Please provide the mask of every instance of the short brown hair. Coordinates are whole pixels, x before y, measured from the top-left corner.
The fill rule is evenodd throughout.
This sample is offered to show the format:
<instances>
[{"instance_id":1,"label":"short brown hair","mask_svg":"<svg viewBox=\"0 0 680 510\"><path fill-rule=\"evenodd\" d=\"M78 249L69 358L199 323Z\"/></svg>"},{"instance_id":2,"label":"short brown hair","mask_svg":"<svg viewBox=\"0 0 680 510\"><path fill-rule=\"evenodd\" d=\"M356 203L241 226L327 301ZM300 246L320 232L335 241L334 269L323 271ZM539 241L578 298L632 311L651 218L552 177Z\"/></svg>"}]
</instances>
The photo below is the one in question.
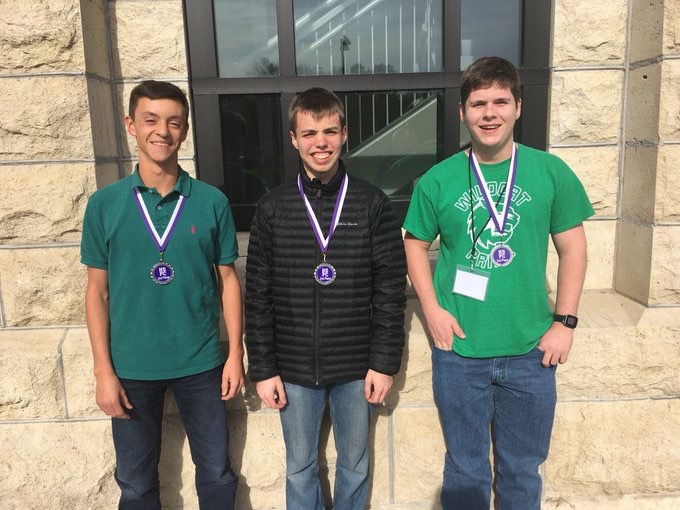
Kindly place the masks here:
<instances>
[{"instance_id":1,"label":"short brown hair","mask_svg":"<svg viewBox=\"0 0 680 510\"><path fill-rule=\"evenodd\" d=\"M511 92L516 102L520 101L521 95L521 84L519 74L515 66L510 62L500 57L492 57L480 57L464 71L461 80L460 93L461 97L460 102L464 106L471 92L478 89L490 87L495 84L503 88L508 88Z\"/></svg>"},{"instance_id":2,"label":"short brown hair","mask_svg":"<svg viewBox=\"0 0 680 510\"><path fill-rule=\"evenodd\" d=\"M328 115L338 114L341 126L344 129L346 120L345 115L344 106L341 100L332 92L324 88L314 87L306 90L297 94L291 102L288 112L289 125L292 132L296 131L296 115L300 112L307 112L313 115L315 119Z\"/></svg>"},{"instance_id":3,"label":"short brown hair","mask_svg":"<svg viewBox=\"0 0 680 510\"><path fill-rule=\"evenodd\" d=\"M143 97L154 100L161 99L169 99L174 100L182 104L184 111L184 120L188 122L189 108L188 100L186 94L180 88L173 84L168 82L151 80L146 80L135 86L130 95L129 102L129 116L134 119L134 114L139 101Z\"/></svg>"}]
</instances>

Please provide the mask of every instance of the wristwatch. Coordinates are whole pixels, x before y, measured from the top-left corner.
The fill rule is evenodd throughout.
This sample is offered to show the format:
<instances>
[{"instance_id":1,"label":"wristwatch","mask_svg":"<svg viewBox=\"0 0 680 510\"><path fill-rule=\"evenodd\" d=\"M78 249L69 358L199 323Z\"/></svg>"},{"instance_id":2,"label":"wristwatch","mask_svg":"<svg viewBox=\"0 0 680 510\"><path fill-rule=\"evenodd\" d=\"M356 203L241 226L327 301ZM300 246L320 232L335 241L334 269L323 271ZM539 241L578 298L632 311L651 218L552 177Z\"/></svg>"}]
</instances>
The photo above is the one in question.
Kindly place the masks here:
<instances>
[{"instance_id":1,"label":"wristwatch","mask_svg":"<svg viewBox=\"0 0 680 510\"><path fill-rule=\"evenodd\" d=\"M572 315L568 315L553 314L553 320L561 323L566 327L572 329L576 328L578 321L578 317Z\"/></svg>"}]
</instances>

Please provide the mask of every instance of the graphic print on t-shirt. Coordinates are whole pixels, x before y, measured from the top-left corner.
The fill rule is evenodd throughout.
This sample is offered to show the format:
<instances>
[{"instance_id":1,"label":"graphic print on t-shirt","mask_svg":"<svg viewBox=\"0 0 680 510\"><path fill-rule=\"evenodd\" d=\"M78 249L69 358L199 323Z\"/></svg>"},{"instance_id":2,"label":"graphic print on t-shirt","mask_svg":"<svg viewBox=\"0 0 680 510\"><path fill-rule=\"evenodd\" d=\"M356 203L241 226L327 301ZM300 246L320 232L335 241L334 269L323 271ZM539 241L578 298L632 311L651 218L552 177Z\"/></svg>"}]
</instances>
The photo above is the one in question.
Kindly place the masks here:
<instances>
[{"instance_id":1,"label":"graphic print on t-shirt","mask_svg":"<svg viewBox=\"0 0 680 510\"><path fill-rule=\"evenodd\" d=\"M470 248L465 256L469 261L473 255L472 246L473 238L477 238L475 247L476 251L472 267L485 270L497 267L490 256L494 248L505 245L512 251L511 259L518 255L513 249L512 242L513 233L517 229L521 219L521 206L531 200L531 196L515 183L511 203L508 210L508 214L503 233L499 232L490 217L479 186L475 185L472 189L472 196L466 190L455 203L456 208L468 214L467 223L467 231L470 241ZM487 181L490 194L495 204L506 186L506 182Z\"/></svg>"}]
</instances>

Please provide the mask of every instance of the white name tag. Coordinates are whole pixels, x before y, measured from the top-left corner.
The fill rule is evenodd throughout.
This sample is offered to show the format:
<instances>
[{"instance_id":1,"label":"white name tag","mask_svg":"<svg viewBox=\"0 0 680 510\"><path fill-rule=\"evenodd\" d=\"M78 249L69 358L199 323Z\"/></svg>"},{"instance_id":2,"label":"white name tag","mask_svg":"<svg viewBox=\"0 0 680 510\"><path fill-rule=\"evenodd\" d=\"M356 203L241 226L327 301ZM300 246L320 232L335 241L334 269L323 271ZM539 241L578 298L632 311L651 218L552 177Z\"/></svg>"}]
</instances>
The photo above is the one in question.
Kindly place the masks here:
<instances>
[{"instance_id":1,"label":"white name tag","mask_svg":"<svg viewBox=\"0 0 680 510\"><path fill-rule=\"evenodd\" d=\"M462 265L458 265L456 271L452 293L462 295L485 302L486 293L490 274L485 272L469 268Z\"/></svg>"}]
</instances>

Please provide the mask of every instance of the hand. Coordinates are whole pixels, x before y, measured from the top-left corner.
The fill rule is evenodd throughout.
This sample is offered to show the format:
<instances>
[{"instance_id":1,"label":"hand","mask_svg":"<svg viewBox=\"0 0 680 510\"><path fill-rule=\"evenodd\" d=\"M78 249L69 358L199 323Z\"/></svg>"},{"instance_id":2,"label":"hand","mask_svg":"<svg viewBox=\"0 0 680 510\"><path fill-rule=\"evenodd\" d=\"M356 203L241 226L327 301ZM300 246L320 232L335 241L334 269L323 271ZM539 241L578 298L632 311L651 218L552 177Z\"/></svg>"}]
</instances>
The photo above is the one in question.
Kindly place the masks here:
<instances>
[{"instance_id":1,"label":"hand","mask_svg":"<svg viewBox=\"0 0 680 510\"><path fill-rule=\"evenodd\" d=\"M221 399L226 401L236 396L244 385L245 379L242 358L235 356L229 356L223 368L221 388Z\"/></svg>"},{"instance_id":2,"label":"hand","mask_svg":"<svg viewBox=\"0 0 680 510\"><path fill-rule=\"evenodd\" d=\"M256 383L256 390L260 399L264 402L266 406L275 409L282 409L287 403L284 387L280 376L276 376Z\"/></svg>"},{"instance_id":3,"label":"hand","mask_svg":"<svg viewBox=\"0 0 680 510\"><path fill-rule=\"evenodd\" d=\"M118 378L114 373L107 373L96 377L96 401L101 410L107 415L113 418L125 419L129 419L129 416L124 409L134 409L129 401L127 395Z\"/></svg>"},{"instance_id":4,"label":"hand","mask_svg":"<svg viewBox=\"0 0 680 510\"><path fill-rule=\"evenodd\" d=\"M389 393L393 384L393 380L392 376L386 375L369 369L366 375L364 388L365 392L365 396L368 402L374 404L382 404Z\"/></svg>"},{"instance_id":5,"label":"hand","mask_svg":"<svg viewBox=\"0 0 680 510\"><path fill-rule=\"evenodd\" d=\"M437 305L425 312L428 330L429 330L436 348L447 350L451 350L454 336L464 340L465 334L454 317L449 312Z\"/></svg>"},{"instance_id":6,"label":"hand","mask_svg":"<svg viewBox=\"0 0 680 510\"><path fill-rule=\"evenodd\" d=\"M548 367L552 365L556 366L558 363L563 364L567 362L569 352L571 348L573 340L573 329L568 328L555 321L542 338L537 347L544 352L542 363L543 367Z\"/></svg>"}]
</instances>

